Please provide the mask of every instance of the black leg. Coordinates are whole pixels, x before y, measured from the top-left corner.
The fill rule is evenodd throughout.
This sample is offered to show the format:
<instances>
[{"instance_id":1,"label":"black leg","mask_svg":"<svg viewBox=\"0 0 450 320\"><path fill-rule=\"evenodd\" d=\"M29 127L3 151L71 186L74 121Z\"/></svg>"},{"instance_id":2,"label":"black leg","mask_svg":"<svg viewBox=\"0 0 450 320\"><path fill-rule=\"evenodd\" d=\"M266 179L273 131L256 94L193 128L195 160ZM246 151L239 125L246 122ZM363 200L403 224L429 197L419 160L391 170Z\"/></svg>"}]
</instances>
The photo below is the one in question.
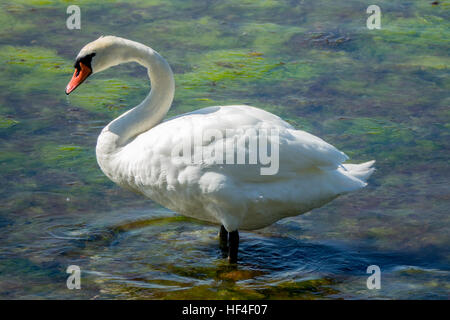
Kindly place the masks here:
<instances>
[{"instance_id":1,"label":"black leg","mask_svg":"<svg viewBox=\"0 0 450 320\"><path fill-rule=\"evenodd\" d=\"M228 259L230 263L237 263L238 252L239 242L239 235L238 230L236 230L229 233L229 254Z\"/></svg>"},{"instance_id":2,"label":"black leg","mask_svg":"<svg viewBox=\"0 0 450 320\"><path fill-rule=\"evenodd\" d=\"M224 226L222 225L220 229L219 236L219 244L221 251L227 254L228 248L228 233Z\"/></svg>"}]
</instances>

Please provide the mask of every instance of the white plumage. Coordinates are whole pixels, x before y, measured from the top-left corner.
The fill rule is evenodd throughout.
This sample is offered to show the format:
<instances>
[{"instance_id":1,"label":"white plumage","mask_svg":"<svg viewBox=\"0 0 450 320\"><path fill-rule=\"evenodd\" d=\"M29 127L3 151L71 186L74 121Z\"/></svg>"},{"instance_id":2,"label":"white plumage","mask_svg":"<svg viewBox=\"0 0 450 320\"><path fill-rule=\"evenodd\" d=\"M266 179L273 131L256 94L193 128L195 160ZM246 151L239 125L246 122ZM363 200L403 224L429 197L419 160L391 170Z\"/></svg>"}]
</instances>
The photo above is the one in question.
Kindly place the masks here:
<instances>
[{"instance_id":1,"label":"white plumage","mask_svg":"<svg viewBox=\"0 0 450 320\"><path fill-rule=\"evenodd\" d=\"M140 193L168 208L183 215L223 225L229 231L240 229L258 229L269 225L282 218L301 214L323 205L342 194L357 190L365 186L367 179L373 171L373 160L362 164L342 164L349 157L321 139L301 130L297 130L277 116L258 108L242 105L209 107L162 121L172 102L174 91L173 75L167 62L153 50L141 44L124 39L109 36L100 38L84 47L78 56L79 58L95 52L92 62L93 73L123 62L135 61L148 68L153 90L142 103L124 114L104 128L97 141L97 159L102 170L110 179L122 186ZM260 175L260 165L250 164L218 164L203 155L201 163L193 163L185 158L174 157L173 148L191 138L193 155L200 150L214 149L219 142L224 146L223 152L237 155L239 148L247 148L246 143L227 143L227 139L236 142L246 138L246 129L261 130L276 130L279 134L279 164L278 173L273 175ZM197 148L195 139L209 128L223 133L223 139L200 142L203 148Z\"/></svg>"}]
</instances>

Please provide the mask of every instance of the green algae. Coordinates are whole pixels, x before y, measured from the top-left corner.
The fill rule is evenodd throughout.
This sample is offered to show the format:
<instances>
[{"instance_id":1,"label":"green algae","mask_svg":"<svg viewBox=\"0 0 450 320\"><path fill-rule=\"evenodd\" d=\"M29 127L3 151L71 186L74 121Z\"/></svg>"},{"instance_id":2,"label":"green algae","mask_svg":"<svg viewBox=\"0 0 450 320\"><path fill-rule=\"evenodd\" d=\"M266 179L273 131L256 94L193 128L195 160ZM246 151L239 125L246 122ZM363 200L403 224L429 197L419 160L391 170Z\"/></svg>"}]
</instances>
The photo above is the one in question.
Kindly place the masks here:
<instances>
[{"instance_id":1,"label":"green algae","mask_svg":"<svg viewBox=\"0 0 450 320\"><path fill-rule=\"evenodd\" d=\"M414 67L419 67L427 69L429 68L434 69L442 70L450 68L450 58L446 57L433 56L427 55L429 56L416 56L410 59L403 63L400 63L399 66Z\"/></svg>"},{"instance_id":2,"label":"green algae","mask_svg":"<svg viewBox=\"0 0 450 320\"><path fill-rule=\"evenodd\" d=\"M105 286L102 290L102 294L108 294L125 299L187 299L231 300L242 299L293 299L312 300L330 297L340 292L332 287L337 281L327 278L306 280L286 281L274 283L266 288L262 288L257 284L250 286L246 286L234 280L216 283L215 285L198 285L194 287L188 287L177 282L157 281L146 280L150 287L155 286L151 289L144 286L137 286L130 283L118 284L106 280L101 283ZM177 290L169 290L165 291L157 290L159 284L164 283L169 288L177 288ZM243 273L243 271L232 271L235 273ZM212 270L212 278L216 271Z\"/></svg>"},{"instance_id":3,"label":"green algae","mask_svg":"<svg viewBox=\"0 0 450 320\"><path fill-rule=\"evenodd\" d=\"M276 55L280 54L280 49L283 49L283 44L289 41L295 35L304 33L305 29L297 26L283 25L265 22L267 23L248 23L241 25L240 30L241 36L245 36L245 44L249 47L255 50L263 50L267 53Z\"/></svg>"},{"instance_id":4,"label":"green algae","mask_svg":"<svg viewBox=\"0 0 450 320\"><path fill-rule=\"evenodd\" d=\"M180 85L185 88L202 85L209 85L213 83L220 85L228 85L227 80L233 80L236 87L238 82L243 82L261 79L272 70L281 64L275 63L266 60L262 55L256 55L251 52L243 50L238 50L234 51L228 50L218 51L209 52L199 57L195 57L195 61L190 62L194 64L194 71L184 74L179 81ZM196 64L197 61L200 65Z\"/></svg>"},{"instance_id":5,"label":"green algae","mask_svg":"<svg viewBox=\"0 0 450 320\"><path fill-rule=\"evenodd\" d=\"M0 129L5 129L10 128L18 124L19 122L19 121L9 118L4 117L0 115Z\"/></svg>"},{"instance_id":6,"label":"green algae","mask_svg":"<svg viewBox=\"0 0 450 320\"><path fill-rule=\"evenodd\" d=\"M47 163L50 165L58 165L60 162L62 166L67 166L71 164L71 160L76 160L83 150L80 146L62 145L46 145L42 146L39 146L40 151L41 155L41 159L43 163Z\"/></svg>"},{"instance_id":7,"label":"green algae","mask_svg":"<svg viewBox=\"0 0 450 320\"><path fill-rule=\"evenodd\" d=\"M13 92L17 95L29 94L38 88L40 92L50 92L54 85L58 80L58 76L66 74L70 71L66 61L58 56L54 50L36 47L28 47L2 46L0 49L0 59L4 62L0 70L0 74L3 79L14 79L14 82L6 82L3 80L0 84L0 88Z\"/></svg>"},{"instance_id":8,"label":"green algae","mask_svg":"<svg viewBox=\"0 0 450 320\"><path fill-rule=\"evenodd\" d=\"M199 51L210 47L211 43L215 43L215 48L227 48L236 46L239 41L234 34L225 34L220 27L220 21L208 16L205 16L195 20L166 20L163 25L158 21L143 24L139 31L141 32L134 31L132 36L139 38L145 38L147 30L151 30L152 39L150 45L155 46L170 46L174 44L192 50Z\"/></svg>"},{"instance_id":9,"label":"green algae","mask_svg":"<svg viewBox=\"0 0 450 320\"><path fill-rule=\"evenodd\" d=\"M361 139L367 139L369 143L384 143L387 141L394 141L397 143L406 143L411 142L414 138L413 130L400 124L383 119L363 118L339 118L341 119L330 120L324 123L324 125L328 130L340 135L342 134Z\"/></svg>"},{"instance_id":10,"label":"green algae","mask_svg":"<svg viewBox=\"0 0 450 320\"><path fill-rule=\"evenodd\" d=\"M327 278L320 278L322 279L317 279L298 281L288 281L280 283L274 286L267 289L262 290L265 296L270 299L296 299L309 300L322 299L334 294L337 294L339 291L330 287L337 282L333 279Z\"/></svg>"},{"instance_id":11,"label":"green algae","mask_svg":"<svg viewBox=\"0 0 450 320\"><path fill-rule=\"evenodd\" d=\"M135 98L130 99L126 97L145 97L144 92L150 89L144 87L144 80L140 83L136 81L128 81L120 79L106 79L103 77L99 79L92 78L85 83L75 92L69 96L69 98L71 105L77 106L91 112L111 115L111 120L131 106L127 103L137 100Z\"/></svg>"}]
</instances>

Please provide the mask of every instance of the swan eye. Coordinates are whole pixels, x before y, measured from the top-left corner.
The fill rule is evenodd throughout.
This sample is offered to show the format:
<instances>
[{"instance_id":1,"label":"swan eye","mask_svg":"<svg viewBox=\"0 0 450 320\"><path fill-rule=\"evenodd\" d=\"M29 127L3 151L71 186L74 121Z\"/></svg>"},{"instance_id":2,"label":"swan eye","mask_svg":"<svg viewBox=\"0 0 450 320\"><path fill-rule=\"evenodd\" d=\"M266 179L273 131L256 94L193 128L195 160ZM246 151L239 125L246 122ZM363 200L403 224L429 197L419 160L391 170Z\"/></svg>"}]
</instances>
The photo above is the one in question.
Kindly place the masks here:
<instances>
[{"instance_id":1,"label":"swan eye","mask_svg":"<svg viewBox=\"0 0 450 320\"><path fill-rule=\"evenodd\" d=\"M76 70L76 75L78 78L79 72L80 74L81 68L79 62L77 62L74 66Z\"/></svg>"},{"instance_id":2,"label":"swan eye","mask_svg":"<svg viewBox=\"0 0 450 320\"><path fill-rule=\"evenodd\" d=\"M92 58L97 54L95 53L91 53L77 59L74 65L74 67L77 71L77 76L81 69L80 65L80 61L81 62L86 66L92 69L91 63L92 65Z\"/></svg>"}]
</instances>

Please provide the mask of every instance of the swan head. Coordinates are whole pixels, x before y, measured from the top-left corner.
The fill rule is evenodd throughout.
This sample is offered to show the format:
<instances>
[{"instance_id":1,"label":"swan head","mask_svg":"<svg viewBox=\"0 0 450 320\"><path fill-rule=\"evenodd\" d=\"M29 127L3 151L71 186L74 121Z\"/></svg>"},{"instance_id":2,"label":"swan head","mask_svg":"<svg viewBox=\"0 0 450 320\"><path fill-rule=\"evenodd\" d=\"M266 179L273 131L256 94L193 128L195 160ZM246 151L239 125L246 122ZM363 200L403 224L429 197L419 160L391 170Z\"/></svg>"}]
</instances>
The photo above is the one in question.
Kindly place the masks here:
<instances>
[{"instance_id":1,"label":"swan head","mask_svg":"<svg viewBox=\"0 0 450 320\"><path fill-rule=\"evenodd\" d=\"M67 95L73 91L87 79L90 75L107 69L111 67L127 61L127 48L126 39L113 36L103 36L98 39L89 43L82 48L78 54L74 65L75 69L73 76L66 88L65 91Z\"/></svg>"}]
</instances>

